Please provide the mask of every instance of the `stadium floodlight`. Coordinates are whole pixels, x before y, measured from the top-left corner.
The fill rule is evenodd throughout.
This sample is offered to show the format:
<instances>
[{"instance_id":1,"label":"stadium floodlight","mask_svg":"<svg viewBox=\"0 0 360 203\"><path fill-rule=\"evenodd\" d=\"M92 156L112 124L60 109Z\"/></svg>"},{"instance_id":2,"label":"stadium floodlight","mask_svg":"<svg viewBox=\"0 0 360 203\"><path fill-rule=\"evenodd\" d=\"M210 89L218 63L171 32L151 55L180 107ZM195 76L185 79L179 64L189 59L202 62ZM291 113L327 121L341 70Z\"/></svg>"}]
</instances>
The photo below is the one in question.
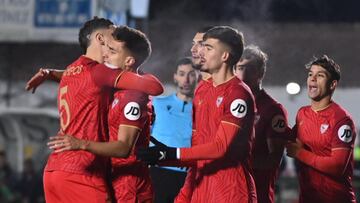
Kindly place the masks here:
<instances>
[{"instance_id":1,"label":"stadium floodlight","mask_svg":"<svg viewBox=\"0 0 360 203\"><path fill-rule=\"evenodd\" d=\"M286 85L286 89L287 93L291 95L295 95L299 93L301 89L300 85L298 83L294 82L291 82Z\"/></svg>"}]
</instances>

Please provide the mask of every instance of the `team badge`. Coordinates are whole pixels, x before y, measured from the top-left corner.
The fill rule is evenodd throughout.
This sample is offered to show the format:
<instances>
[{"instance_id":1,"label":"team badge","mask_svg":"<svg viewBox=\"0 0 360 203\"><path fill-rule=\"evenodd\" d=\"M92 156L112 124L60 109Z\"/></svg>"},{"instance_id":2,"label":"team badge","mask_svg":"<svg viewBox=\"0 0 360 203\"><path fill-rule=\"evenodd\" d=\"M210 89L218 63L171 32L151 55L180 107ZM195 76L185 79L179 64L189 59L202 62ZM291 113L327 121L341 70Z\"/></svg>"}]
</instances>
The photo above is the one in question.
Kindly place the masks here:
<instances>
[{"instance_id":1,"label":"team badge","mask_svg":"<svg viewBox=\"0 0 360 203\"><path fill-rule=\"evenodd\" d=\"M119 98L118 100L117 98L113 100L112 104L112 108L114 108L119 102Z\"/></svg>"},{"instance_id":2,"label":"team badge","mask_svg":"<svg viewBox=\"0 0 360 203\"><path fill-rule=\"evenodd\" d=\"M216 101L217 108L218 107L219 107L223 100L223 97L218 97Z\"/></svg>"},{"instance_id":3,"label":"team badge","mask_svg":"<svg viewBox=\"0 0 360 203\"><path fill-rule=\"evenodd\" d=\"M124 114L127 119L134 121L139 119L141 114L140 109L140 107L138 103L134 102L130 102L125 106L124 110Z\"/></svg>"},{"instance_id":4,"label":"team badge","mask_svg":"<svg viewBox=\"0 0 360 203\"><path fill-rule=\"evenodd\" d=\"M255 124L257 124L260 120L261 117L260 114L257 113L255 116L254 121Z\"/></svg>"},{"instance_id":5,"label":"team badge","mask_svg":"<svg viewBox=\"0 0 360 203\"><path fill-rule=\"evenodd\" d=\"M353 135L351 127L348 125L343 125L339 128L338 133L338 135L339 139L343 141L344 142L348 143L352 141L352 137Z\"/></svg>"},{"instance_id":6,"label":"team badge","mask_svg":"<svg viewBox=\"0 0 360 203\"><path fill-rule=\"evenodd\" d=\"M246 115L247 111L247 105L245 101L241 99L237 99L233 100L230 106L230 111L232 115L238 118L242 118Z\"/></svg>"},{"instance_id":7,"label":"team badge","mask_svg":"<svg viewBox=\"0 0 360 203\"><path fill-rule=\"evenodd\" d=\"M329 124L321 124L320 129L320 133L323 134L325 133L329 126Z\"/></svg>"},{"instance_id":8,"label":"team badge","mask_svg":"<svg viewBox=\"0 0 360 203\"><path fill-rule=\"evenodd\" d=\"M281 133L285 132L286 128L286 126L285 119L283 115L277 115L273 117L272 122L272 129L276 132Z\"/></svg>"}]
</instances>

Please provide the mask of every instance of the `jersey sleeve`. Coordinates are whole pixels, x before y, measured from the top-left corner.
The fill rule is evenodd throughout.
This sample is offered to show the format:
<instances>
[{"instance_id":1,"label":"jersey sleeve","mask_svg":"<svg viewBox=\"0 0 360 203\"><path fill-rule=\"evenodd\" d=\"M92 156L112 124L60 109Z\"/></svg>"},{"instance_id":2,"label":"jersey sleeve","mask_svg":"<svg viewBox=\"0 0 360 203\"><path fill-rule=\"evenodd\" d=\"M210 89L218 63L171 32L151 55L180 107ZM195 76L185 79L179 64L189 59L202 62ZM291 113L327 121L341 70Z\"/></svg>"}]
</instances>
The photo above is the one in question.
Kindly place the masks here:
<instances>
[{"instance_id":1,"label":"jersey sleeve","mask_svg":"<svg viewBox=\"0 0 360 203\"><path fill-rule=\"evenodd\" d=\"M125 71L117 78L117 80L115 86L115 88L122 89L127 89L140 91L153 96L157 96L163 93L164 89L161 82L154 75L150 74L139 75L139 74L133 72Z\"/></svg>"},{"instance_id":2,"label":"jersey sleeve","mask_svg":"<svg viewBox=\"0 0 360 203\"><path fill-rule=\"evenodd\" d=\"M224 99L224 112L222 116L221 121L230 123L236 125L240 127L251 123L252 126L253 122L248 122L254 120L255 112L254 101L252 96L247 92L243 89L236 89L234 92L234 90L230 93Z\"/></svg>"},{"instance_id":3,"label":"jersey sleeve","mask_svg":"<svg viewBox=\"0 0 360 203\"><path fill-rule=\"evenodd\" d=\"M354 124L351 119L346 117L340 121L336 124L335 125L332 132L332 141L331 143L332 149L341 148L353 148L356 135L355 130Z\"/></svg>"},{"instance_id":4,"label":"jersey sleeve","mask_svg":"<svg viewBox=\"0 0 360 203\"><path fill-rule=\"evenodd\" d=\"M278 138L286 140L290 140L291 132L291 130L288 124L287 112L280 106L272 106L272 111L268 120L265 133L267 138Z\"/></svg>"},{"instance_id":5,"label":"jersey sleeve","mask_svg":"<svg viewBox=\"0 0 360 203\"><path fill-rule=\"evenodd\" d=\"M161 82L154 76L150 74L139 75L139 74L133 72L125 71L121 69L113 69L104 64L98 64L91 69L91 74L96 84L100 87L109 87L119 89L135 90L143 92L147 94L155 96L159 95L163 93L164 89Z\"/></svg>"},{"instance_id":6,"label":"jersey sleeve","mask_svg":"<svg viewBox=\"0 0 360 203\"><path fill-rule=\"evenodd\" d=\"M144 94L137 91L131 91L129 90L126 94L127 96L121 99L119 105L120 109L120 113L119 122L122 125L126 125L131 127L135 127L141 129L143 128L146 122L149 117L148 113L147 100L147 96Z\"/></svg>"},{"instance_id":7,"label":"jersey sleeve","mask_svg":"<svg viewBox=\"0 0 360 203\"><path fill-rule=\"evenodd\" d=\"M97 85L97 86L102 87L115 87L115 85L117 81L123 72L121 69L112 69L103 64L98 64L89 70L93 79Z\"/></svg>"}]
</instances>

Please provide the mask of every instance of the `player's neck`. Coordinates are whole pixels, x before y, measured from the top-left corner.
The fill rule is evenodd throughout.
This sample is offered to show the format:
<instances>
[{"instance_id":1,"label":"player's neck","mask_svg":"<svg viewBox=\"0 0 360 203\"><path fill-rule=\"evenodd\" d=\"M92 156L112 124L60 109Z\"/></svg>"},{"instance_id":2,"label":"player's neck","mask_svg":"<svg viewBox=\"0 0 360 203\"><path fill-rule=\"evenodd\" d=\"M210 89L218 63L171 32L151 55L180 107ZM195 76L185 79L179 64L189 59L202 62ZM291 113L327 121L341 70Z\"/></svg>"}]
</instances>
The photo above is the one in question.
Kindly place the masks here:
<instances>
[{"instance_id":1,"label":"player's neck","mask_svg":"<svg viewBox=\"0 0 360 203\"><path fill-rule=\"evenodd\" d=\"M317 112L325 109L332 103L331 97L329 96L330 97L326 97L318 101L312 100L311 103L311 109Z\"/></svg>"},{"instance_id":2,"label":"player's neck","mask_svg":"<svg viewBox=\"0 0 360 203\"><path fill-rule=\"evenodd\" d=\"M98 51L100 50L93 48L95 47L88 47L85 55L86 57L98 62L99 63L103 63L103 57L101 52Z\"/></svg>"},{"instance_id":3,"label":"player's neck","mask_svg":"<svg viewBox=\"0 0 360 203\"><path fill-rule=\"evenodd\" d=\"M256 96L261 92L262 88L261 82L260 84L256 84L256 85L250 87L251 90L254 96Z\"/></svg>"},{"instance_id":4,"label":"player's neck","mask_svg":"<svg viewBox=\"0 0 360 203\"><path fill-rule=\"evenodd\" d=\"M211 74L211 78L212 76L214 86L217 86L226 82L233 78L234 76L233 72L231 67L229 67L225 64L223 64L221 68L220 68L216 71Z\"/></svg>"}]
</instances>

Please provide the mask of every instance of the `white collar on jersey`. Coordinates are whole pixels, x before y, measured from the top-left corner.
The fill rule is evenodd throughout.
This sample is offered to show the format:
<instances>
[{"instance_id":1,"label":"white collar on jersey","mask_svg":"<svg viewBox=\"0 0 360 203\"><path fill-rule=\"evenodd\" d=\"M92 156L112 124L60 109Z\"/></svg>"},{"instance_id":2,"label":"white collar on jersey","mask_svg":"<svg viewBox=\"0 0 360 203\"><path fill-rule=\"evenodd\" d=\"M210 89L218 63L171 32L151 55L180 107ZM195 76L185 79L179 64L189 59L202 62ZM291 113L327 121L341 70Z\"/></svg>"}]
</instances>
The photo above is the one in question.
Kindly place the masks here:
<instances>
[{"instance_id":1,"label":"white collar on jersey","mask_svg":"<svg viewBox=\"0 0 360 203\"><path fill-rule=\"evenodd\" d=\"M105 62L104 65L111 69L118 69L120 68L112 64Z\"/></svg>"}]
</instances>

